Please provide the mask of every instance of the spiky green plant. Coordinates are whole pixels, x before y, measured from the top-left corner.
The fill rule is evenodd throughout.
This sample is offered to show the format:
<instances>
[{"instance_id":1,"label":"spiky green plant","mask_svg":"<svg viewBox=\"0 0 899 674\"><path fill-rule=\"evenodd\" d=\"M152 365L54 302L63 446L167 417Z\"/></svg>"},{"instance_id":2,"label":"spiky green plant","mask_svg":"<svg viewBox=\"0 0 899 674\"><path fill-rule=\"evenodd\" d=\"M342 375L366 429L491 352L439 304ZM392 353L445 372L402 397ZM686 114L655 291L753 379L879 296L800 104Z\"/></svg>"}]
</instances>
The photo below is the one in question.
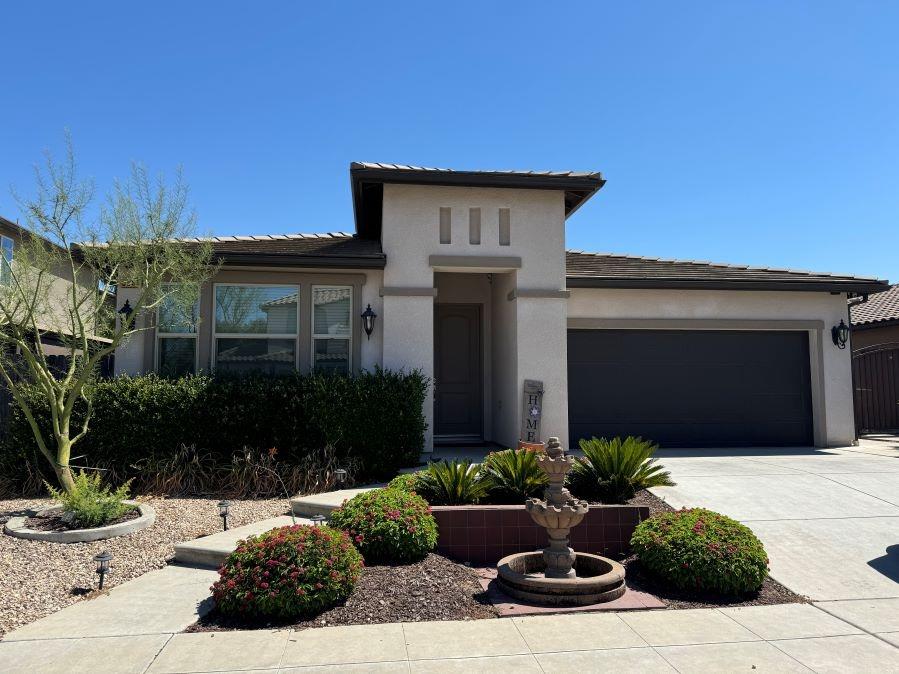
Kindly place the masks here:
<instances>
[{"instance_id":1,"label":"spiky green plant","mask_svg":"<svg viewBox=\"0 0 899 674\"><path fill-rule=\"evenodd\" d=\"M468 461L446 460L429 464L427 471L422 471L420 481L423 493L428 502L433 505L460 505L477 503L487 494L487 483L481 479L477 465Z\"/></svg>"},{"instance_id":2,"label":"spiky green plant","mask_svg":"<svg viewBox=\"0 0 899 674\"><path fill-rule=\"evenodd\" d=\"M70 516L78 527L89 528L102 526L131 510L135 507L122 502L128 498L130 486L130 480L114 490L109 486L104 484L99 473L91 474L81 471L74 477L72 491L58 490L45 482L51 498L60 502L65 513Z\"/></svg>"},{"instance_id":3,"label":"spiky green plant","mask_svg":"<svg viewBox=\"0 0 899 674\"><path fill-rule=\"evenodd\" d=\"M519 503L530 497L539 496L548 484L547 474L539 467L537 460L538 451L508 449L489 454L481 467L481 476L488 488L490 501L494 503Z\"/></svg>"},{"instance_id":4,"label":"spiky green plant","mask_svg":"<svg viewBox=\"0 0 899 674\"><path fill-rule=\"evenodd\" d=\"M658 448L653 442L637 437L629 436L624 439L617 437L610 440L593 438L589 440L580 440L579 445L585 456L576 461L569 476L569 485L572 493L582 498L597 499L605 503L624 503L633 496L637 490L657 486L674 486L669 474L652 456Z\"/></svg>"}]
</instances>

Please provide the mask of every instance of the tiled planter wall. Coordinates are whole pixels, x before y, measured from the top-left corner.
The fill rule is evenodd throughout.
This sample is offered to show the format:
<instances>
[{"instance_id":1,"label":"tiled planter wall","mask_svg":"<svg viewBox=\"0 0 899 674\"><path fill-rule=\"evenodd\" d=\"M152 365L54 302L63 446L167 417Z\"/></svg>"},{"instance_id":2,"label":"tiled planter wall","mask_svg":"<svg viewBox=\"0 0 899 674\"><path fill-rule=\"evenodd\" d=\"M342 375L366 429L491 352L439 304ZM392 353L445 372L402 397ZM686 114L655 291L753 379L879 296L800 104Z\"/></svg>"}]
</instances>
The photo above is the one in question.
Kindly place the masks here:
<instances>
[{"instance_id":1,"label":"tiled planter wall","mask_svg":"<svg viewBox=\"0 0 899 674\"><path fill-rule=\"evenodd\" d=\"M534 523L523 505L469 505L465 506L432 506L432 512L437 522L439 531L437 548L442 553L461 561L492 565L506 555L539 549L548 544L545 530ZM571 547L577 551L595 553L614 557L627 551L632 533L638 523L649 516L649 508L642 506L592 506L582 522L571 531Z\"/></svg>"}]
</instances>

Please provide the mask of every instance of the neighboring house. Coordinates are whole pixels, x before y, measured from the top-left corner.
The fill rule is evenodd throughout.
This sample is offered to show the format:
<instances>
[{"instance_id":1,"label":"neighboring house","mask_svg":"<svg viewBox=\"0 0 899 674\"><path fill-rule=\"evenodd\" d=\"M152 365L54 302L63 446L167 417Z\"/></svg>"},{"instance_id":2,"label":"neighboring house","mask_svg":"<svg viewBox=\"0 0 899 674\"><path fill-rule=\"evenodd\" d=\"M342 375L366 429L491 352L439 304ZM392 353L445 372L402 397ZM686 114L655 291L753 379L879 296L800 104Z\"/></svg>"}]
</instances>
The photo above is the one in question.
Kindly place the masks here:
<instances>
[{"instance_id":1,"label":"neighboring house","mask_svg":"<svg viewBox=\"0 0 899 674\"><path fill-rule=\"evenodd\" d=\"M156 328L118 350L116 362L119 372L161 372L312 369L356 372L374 367L420 369L435 382L424 411L429 427L425 450L436 442L493 441L508 447L534 433L576 440L593 435L639 434L667 445L707 446L774 445L844 446L854 440L850 354L831 341L831 328L848 318L847 299L886 290L886 282L870 278L565 251L565 219L605 184L599 173L453 171L382 164L352 163L350 170L356 234L213 237L214 252L224 265L201 292L199 332L190 332L152 316L143 318ZM361 315L369 304L377 316L370 338L363 332ZM527 430L532 411L541 414L539 431ZM543 393L525 398L526 380ZM120 305L134 292L120 288Z\"/></svg>"},{"instance_id":2,"label":"neighboring house","mask_svg":"<svg viewBox=\"0 0 899 674\"><path fill-rule=\"evenodd\" d=\"M887 291L872 296L865 302L853 305L851 309L851 348L852 352L856 426L860 434L882 431L899 431L899 285L894 285Z\"/></svg>"},{"instance_id":3,"label":"neighboring house","mask_svg":"<svg viewBox=\"0 0 899 674\"><path fill-rule=\"evenodd\" d=\"M41 341L48 356L69 356L69 350L62 339L70 333L68 307L72 305L68 298L71 288L72 273L70 269L61 266L53 272L46 301L40 303L45 306L42 315L36 316L36 322L42 332ZM29 231L12 221L0 216L0 285L11 284L11 268L21 263L16 256L16 251L25 236L30 236ZM92 276L85 274L78 279L78 284L87 289L96 283ZM42 239L48 247L52 247L65 252L49 240ZM115 301L114 297L110 297L110 303Z\"/></svg>"}]
</instances>

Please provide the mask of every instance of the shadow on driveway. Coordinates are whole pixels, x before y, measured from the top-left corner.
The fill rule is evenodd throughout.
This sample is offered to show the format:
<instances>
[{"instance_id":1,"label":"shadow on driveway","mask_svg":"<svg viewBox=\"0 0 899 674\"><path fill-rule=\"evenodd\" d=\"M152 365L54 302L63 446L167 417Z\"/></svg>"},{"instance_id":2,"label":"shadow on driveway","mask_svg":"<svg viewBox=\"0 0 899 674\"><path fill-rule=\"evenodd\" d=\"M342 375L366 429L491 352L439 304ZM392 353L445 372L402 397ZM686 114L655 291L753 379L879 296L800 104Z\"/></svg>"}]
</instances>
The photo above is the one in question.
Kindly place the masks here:
<instances>
[{"instance_id":1,"label":"shadow on driveway","mask_svg":"<svg viewBox=\"0 0 899 674\"><path fill-rule=\"evenodd\" d=\"M899 544L887 546L885 555L876 558L868 562L868 565L894 582L899 583Z\"/></svg>"}]
</instances>

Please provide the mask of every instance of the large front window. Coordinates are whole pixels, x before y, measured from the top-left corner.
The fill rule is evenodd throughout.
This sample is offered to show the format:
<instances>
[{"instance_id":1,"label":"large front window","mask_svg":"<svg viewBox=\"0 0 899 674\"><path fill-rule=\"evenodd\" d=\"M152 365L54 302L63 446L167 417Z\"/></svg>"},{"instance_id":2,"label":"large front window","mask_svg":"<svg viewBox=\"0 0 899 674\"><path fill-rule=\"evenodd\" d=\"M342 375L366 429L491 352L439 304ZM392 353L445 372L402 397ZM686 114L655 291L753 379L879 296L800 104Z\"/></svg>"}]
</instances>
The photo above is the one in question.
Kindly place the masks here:
<instances>
[{"instance_id":1,"label":"large front window","mask_svg":"<svg viewBox=\"0 0 899 674\"><path fill-rule=\"evenodd\" d=\"M217 284L215 288L215 320L214 324L215 368L218 372L239 373L251 371L262 371L272 373L290 372L297 368L298 309L299 286L283 286L248 284Z\"/></svg>"},{"instance_id":2,"label":"large front window","mask_svg":"<svg viewBox=\"0 0 899 674\"><path fill-rule=\"evenodd\" d=\"M351 345L352 287L344 286L313 286L312 292L313 304L313 339L312 368L317 371L347 374L351 369Z\"/></svg>"},{"instance_id":3,"label":"large front window","mask_svg":"<svg viewBox=\"0 0 899 674\"><path fill-rule=\"evenodd\" d=\"M196 303L190 309L185 302L173 295L164 298L157 311L157 359L156 368L158 373L167 377L178 377L196 372L198 308Z\"/></svg>"}]
</instances>

